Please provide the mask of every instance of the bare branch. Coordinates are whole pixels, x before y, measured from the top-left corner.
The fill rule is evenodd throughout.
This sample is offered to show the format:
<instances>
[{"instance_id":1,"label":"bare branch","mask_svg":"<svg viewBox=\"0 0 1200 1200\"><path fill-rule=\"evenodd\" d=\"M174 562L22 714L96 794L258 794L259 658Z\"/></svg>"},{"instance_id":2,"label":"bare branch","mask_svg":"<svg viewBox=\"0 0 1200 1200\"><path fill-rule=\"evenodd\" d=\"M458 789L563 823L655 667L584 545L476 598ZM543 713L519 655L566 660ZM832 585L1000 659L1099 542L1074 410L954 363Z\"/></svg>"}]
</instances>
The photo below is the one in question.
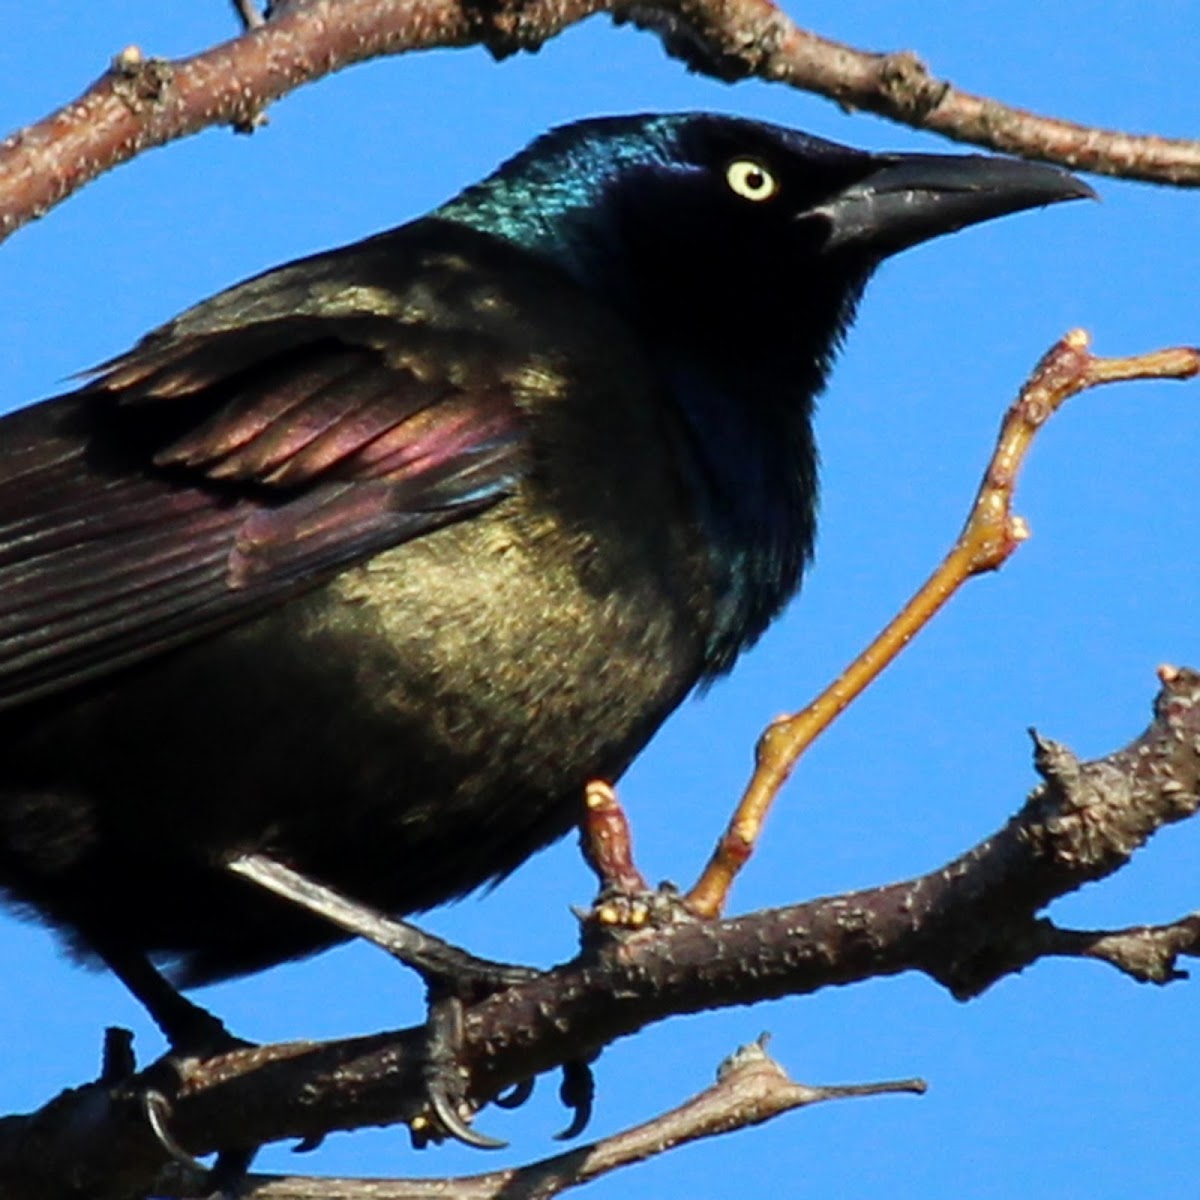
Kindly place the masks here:
<instances>
[{"instance_id":1,"label":"bare branch","mask_svg":"<svg viewBox=\"0 0 1200 1200\"><path fill-rule=\"evenodd\" d=\"M1200 957L1200 913L1193 913L1174 922L1163 925L1141 925L1114 931L1083 931L1060 928L1047 921L1039 923L1036 936L1037 957L1055 956L1092 958L1107 962L1138 981L1160 984L1188 978L1187 973L1176 966L1179 956Z\"/></svg>"},{"instance_id":2,"label":"bare branch","mask_svg":"<svg viewBox=\"0 0 1200 1200\"><path fill-rule=\"evenodd\" d=\"M752 76L821 94L848 108L860 108L964 142L1091 171L1180 186L1200 186L1200 141L1131 135L1040 116L965 92L934 78L912 53L873 54L829 40L797 26L768 0L664 0L657 4L631 4L616 0L529 0L525 3L482 3L477 0L313 0L276 6L272 18L203 53L172 61L148 57L132 45L118 54L108 70L76 100L0 143L0 238L45 212L96 176L150 148L223 123L246 133L261 123L263 110L283 94L357 62L412 50L484 44L498 59L519 50L532 50L587 17L603 12L660 34L668 51L698 70L726 80Z\"/></svg>"},{"instance_id":3,"label":"bare branch","mask_svg":"<svg viewBox=\"0 0 1200 1200\"><path fill-rule=\"evenodd\" d=\"M256 1200L447 1200L545 1200L628 1165L657 1156L680 1145L761 1124L787 1112L824 1101L903 1093L922 1094L927 1088L922 1080L912 1079L857 1085L811 1086L792 1082L781 1067L764 1052L764 1040L742 1048L720 1065L715 1084L669 1112L620 1133L527 1166L465 1177L431 1180L302 1178L256 1175L247 1179ZM199 1196L205 1180L193 1177L178 1188L164 1188L162 1179L156 1189L166 1195Z\"/></svg>"},{"instance_id":4,"label":"bare branch","mask_svg":"<svg viewBox=\"0 0 1200 1200\"><path fill-rule=\"evenodd\" d=\"M1002 830L946 866L913 880L720 921L693 920L595 938L588 955L471 1006L465 1014L464 1064L475 1096L484 1101L515 1081L591 1055L613 1041L672 1015L790 995L909 970L923 971L965 1000L1045 955L1082 954L1116 963L1140 978L1164 982L1176 976L1173 955L1194 949L1193 919L1172 927L1084 936L1052 931L1036 915L1055 898L1117 871L1160 827L1192 816L1200 805L1200 673L1162 667L1154 719L1142 737L1107 758L1082 764L1062 746L1039 737L1035 762L1044 781ZM65 1195L59 1164L70 1161L73 1180L96 1181L87 1194L97 1200L122 1196L130 1178L149 1181L164 1167L166 1155L144 1124L139 1097L148 1086L172 1097L172 1133L185 1148L199 1154L226 1145L315 1137L332 1130L409 1120L423 1109L423 1030L414 1029L325 1044L298 1043L240 1050L208 1061L160 1062L131 1082L100 1082L62 1095L37 1113L0 1122L0 1175L6 1200L54 1200Z\"/></svg>"}]
</instances>

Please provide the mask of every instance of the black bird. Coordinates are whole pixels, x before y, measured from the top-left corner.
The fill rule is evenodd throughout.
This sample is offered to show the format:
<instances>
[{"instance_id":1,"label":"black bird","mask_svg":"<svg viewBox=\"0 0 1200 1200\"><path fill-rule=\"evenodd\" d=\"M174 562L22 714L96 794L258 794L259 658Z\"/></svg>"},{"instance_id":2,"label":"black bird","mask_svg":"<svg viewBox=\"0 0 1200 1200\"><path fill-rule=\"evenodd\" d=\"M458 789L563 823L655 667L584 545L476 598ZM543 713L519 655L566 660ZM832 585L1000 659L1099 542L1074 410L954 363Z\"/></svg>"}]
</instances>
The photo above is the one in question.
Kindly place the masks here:
<instances>
[{"instance_id":1,"label":"black bird","mask_svg":"<svg viewBox=\"0 0 1200 1200\"><path fill-rule=\"evenodd\" d=\"M811 412L865 283L882 258L921 241L1002 214L1092 194L1086 185L1055 168L987 157L868 153L753 121L704 113L600 118L557 129L431 215L365 241L274 269L188 310L91 374L89 383L0 420L0 887L12 904L57 928L80 957L105 961L141 995L173 1042L185 1040L189 1007L148 965L154 960L185 988L325 949L344 934L224 869L234 855L262 852L361 901L397 915L430 908L506 874L574 824L586 780L617 777L695 685L727 671L794 594L813 545L816 471Z\"/></svg>"}]
</instances>

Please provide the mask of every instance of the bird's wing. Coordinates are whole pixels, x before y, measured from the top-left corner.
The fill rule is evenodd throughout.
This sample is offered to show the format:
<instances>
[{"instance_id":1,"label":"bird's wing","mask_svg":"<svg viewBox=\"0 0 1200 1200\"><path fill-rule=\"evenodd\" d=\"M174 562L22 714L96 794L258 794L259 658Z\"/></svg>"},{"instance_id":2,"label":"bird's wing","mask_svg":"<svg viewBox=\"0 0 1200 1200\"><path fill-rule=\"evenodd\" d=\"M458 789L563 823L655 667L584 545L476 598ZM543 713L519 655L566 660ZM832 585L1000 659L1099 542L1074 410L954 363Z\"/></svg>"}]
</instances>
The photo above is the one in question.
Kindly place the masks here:
<instances>
[{"instance_id":1,"label":"bird's wing","mask_svg":"<svg viewBox=\"0 0 1200 1200\"><path fill-rule=\"evenodd\" d=\"M477 511L511 492L528 459L522 416L493 354L467 337L368 313L272 315L246 324L178 321L105 366L92 385L11 415L0 424L0 708L7 708L113 670L255 614L366 557Z\"/></svg>"}]
</instances>

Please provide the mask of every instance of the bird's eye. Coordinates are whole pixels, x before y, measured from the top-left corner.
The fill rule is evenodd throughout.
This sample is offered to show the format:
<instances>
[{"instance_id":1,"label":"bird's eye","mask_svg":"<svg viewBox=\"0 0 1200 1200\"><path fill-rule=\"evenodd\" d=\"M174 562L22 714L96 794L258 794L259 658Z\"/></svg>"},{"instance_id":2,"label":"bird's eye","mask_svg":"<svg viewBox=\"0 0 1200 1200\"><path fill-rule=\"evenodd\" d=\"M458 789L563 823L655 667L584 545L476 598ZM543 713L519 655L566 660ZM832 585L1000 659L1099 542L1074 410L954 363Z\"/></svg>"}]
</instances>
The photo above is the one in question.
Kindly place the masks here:
<instances>
[{"instance_id":1,"label":"bird's eye","mask_svg":"<svg viewBox=\"0 0 1200 1200\"><path fill-rule=\"evenodd\" d=\"M779 189L779 184L775 176L760 162L750 159L736 159L729 164L726 170L726 181L735 194L750 201L761 202L769 199L775 195Z\"/></svg>"}]
</instances>

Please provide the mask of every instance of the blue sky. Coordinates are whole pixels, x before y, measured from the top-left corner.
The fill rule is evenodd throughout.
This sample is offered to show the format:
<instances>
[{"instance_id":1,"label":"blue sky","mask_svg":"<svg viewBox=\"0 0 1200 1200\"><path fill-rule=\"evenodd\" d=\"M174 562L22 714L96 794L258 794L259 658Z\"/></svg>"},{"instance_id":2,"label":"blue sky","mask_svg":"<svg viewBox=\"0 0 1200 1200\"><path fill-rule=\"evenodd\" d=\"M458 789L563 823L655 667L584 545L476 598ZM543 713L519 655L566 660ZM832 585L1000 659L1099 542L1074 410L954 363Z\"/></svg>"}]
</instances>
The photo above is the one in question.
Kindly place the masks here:
<instances>
[{"instance_id":1,"label":"blue sky","mask_svg":"<svg viewBox=\"0 0 1200 1200\"><path fill-rule=\"evenodd\" d=\"M1025 728L1031 724L1089 757L1122 745L1145 726L1157 662L1200 663L1194 450L1200 435L1200 386L1135 384L1074 399L1035 446L1017 502L1035 535L1002 572L975 582L801 764L733 898L737 911L894 880L934 867L1004 822L1033 781ZM872 287L819 416L824 485L819 557L797 602L730 679L681 710L622 784L646 874L691 881L745 779L755 735L769 717L804 703L907 597L956 534L1005 405L1033 362L1068 327L1086 326L1104 354L1200 340L1196 301L1200 221L1197 195L1098 179L1103 202L1022 215L928 245L886 266ZM846 1197L1121 1198L1146 1189L1184 1195L1198 1165L1192 1121L1200 1100L1196 984L1150 990L1095 964L1052 961L962 1006L923 977L909 976L765 1006L677 1020L614 1046L599 1063L596 1135L648 1117L705 1085L723 1055L769 1028L775 1054L797 1078L816 1083L924 1075L930 1094L827 1106L674 1153L592 1186L589 1196L730 1197L763 1193ZM651 38L595 20L543 49L497 66L479 49L370 63L306 89L270 109L270 124L249 139L216 129L123 166L6 243L0 280L0 410L46 395L188 304L261 268L408 220L481 175L548 125L599 112L707 108L761 117L867 147L945 149L935 140L776 86L719 84L686 74ZM812 1L792 9L819 32L874 49L914 48L961 86L1083 122L1179 135L1197 134L1196 36L1191 5L1116 0L936 4ZM31 1108L94 1071L105 1024L132 1026L144 1056L159 1053L159 1037L116 981L72 967L45 932L0 913L0 1026L6 1030L0 1112ZM125 44L166 56L189 53L233 33L225 3L0 1L0 127L11 130L75 96ZM353 947L197 994L243 1036L264 1040L349 1034L409 1024L420 1015L419 988L376 951ZM569 842L537 858L495 893L431 915L428 925L491 956L548 964L571 954L575 928L567 906L588 901L593 884ZM549 1136L565 1122L549 1079L522 1113L485 1112L480 1127L514 1141L506 1156L450 1149L413 1156L400 1129L334 1136L317 1155L264 1154L267 1169L386 1174L476 1171L553 1152ZM1197 905L1200 827L1168 830L1121 875L1054 906L1054 917L1083 927L1170 920Z\"/></svg>"}]
</instances>

